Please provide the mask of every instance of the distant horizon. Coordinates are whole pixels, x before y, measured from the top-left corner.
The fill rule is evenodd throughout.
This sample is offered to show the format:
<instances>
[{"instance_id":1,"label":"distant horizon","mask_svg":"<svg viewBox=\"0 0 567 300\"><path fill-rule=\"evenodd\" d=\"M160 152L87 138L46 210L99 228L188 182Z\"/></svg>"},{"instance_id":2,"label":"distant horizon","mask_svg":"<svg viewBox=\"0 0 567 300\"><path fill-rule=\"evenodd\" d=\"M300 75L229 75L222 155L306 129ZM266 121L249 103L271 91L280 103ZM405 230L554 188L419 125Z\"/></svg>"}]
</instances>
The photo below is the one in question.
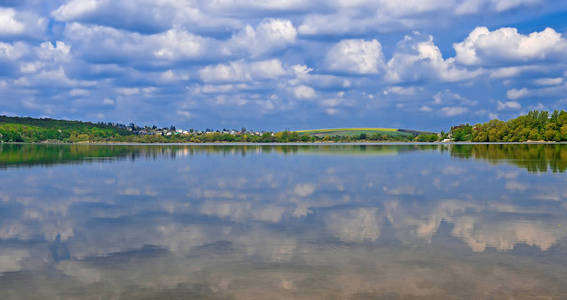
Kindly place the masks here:
<instances>
[{"instance_id":1,"label":"distant horizon","mask_svg":"<svg viewBox=\"0 0 567 300\"><path fill-rule=\"evenodd\" d=\"M132 123L137 126L148 127L156 126L158 128L163 128L176 127L176 129L204 131L208 129L215 131L226 129L231 130L240 130L244 128L250 131L258 131L275 132L288 131L299 132L323 130L338 130L343 129L354 130L358 129L363 130L377 130L381 129L388 130L404 130L428 133L437 133L445 131L455 126L466 125L466 124L471 125L486 123L486 122L477 123L467 122L466 121L458 124L453 124L445 129L437 130L428 130L420 128L397 127L365 127L361 126L349 127L327 127L313 128L293 129L287 128L275 130L273 129L248 127L244 126L230 127L219 127L205 126L201 128L199 127L181 127L174 124L159 126L156 124L151 124L127 122L105 121L101 121L99 120L95 121L72 119L60 119L47 116L40 117L26 116L6 115L0 114L0 116L19 118L46 119L50 119L64 121L70 121L94 123L118 124L127 126ZM506 119L501 121L507 121Z\"/></svg>"},{"instance_id":2,"label":"distant horizon","mask_svg":"<svg viewBox=\"0 0 567 300\"><path fill-rule=\"evenodd\" d=\"M101 120L95 121L84 120L62 119L54 118L46 116L42 117L25 116L9 115L0 115L1 116L20 118L45 119L49 119L65 121L89 122L92 123L100 123L98 122L117 124L128 125L132 122L130 122L99 121ZM277 130L282 131L288 130L297 132L315 130L326 130L333 129L331 130L342 129L398 129L415 130L412 128L404 128L382 127L351 127L333 128L330 127L326 128L317 128L295 129L289 129ZM155 124L151 124L133 123L137 126L151 127L155 125L159 128L167 128L173 126L178 127L176 124L172 124L165 126L159 126ZM215 128L210 126L206 126L202 129L189 127L180 129L193 129L202 131L208 129L217 130L221 130L224 128ZM241 127L227 128L224 129L239 129L245 128L248 130L253 129L275 131L270 129L254 128L248 128L244 126L239 126Z\"/></svg>"}]
</instances>

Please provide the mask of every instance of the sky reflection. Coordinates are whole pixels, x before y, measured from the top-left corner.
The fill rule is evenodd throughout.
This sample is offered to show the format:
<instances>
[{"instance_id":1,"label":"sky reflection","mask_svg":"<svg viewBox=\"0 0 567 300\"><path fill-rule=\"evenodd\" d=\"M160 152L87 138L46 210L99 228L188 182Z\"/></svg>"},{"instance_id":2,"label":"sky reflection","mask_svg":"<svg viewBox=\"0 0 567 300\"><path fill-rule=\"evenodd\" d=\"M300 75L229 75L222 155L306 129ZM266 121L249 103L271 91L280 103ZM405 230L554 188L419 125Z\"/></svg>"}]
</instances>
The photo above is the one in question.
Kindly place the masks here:
<instances>
[{"instance_id":1,"label":"sky reflection","mask_svg":"<svg viewBox=\"0 0 567 300\"><path fill-rule=\"evenodd\" d=\"M93 297L156 298L263 298L272 293L274 298L385 297L459 298L472 295L482 298L504 298L525 295L566 296L567 179L558 167L564 164L565 145L532 145L511 156L499 145L435 146L295 146L291 147L135 146L58 146L2 145L0 205L0 295L1 299L88 295ZM461 153L472 153L466 160Z\"/></svg>"}]
</instances>

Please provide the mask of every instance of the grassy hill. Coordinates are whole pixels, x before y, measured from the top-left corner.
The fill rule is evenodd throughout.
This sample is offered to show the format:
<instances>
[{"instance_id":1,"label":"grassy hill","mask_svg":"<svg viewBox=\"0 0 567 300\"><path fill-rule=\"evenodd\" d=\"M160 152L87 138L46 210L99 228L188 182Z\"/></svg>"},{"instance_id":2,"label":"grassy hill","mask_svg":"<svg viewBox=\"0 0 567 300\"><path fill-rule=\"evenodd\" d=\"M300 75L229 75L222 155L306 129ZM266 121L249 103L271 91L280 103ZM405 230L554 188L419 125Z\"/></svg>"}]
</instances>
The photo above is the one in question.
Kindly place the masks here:
<instances>
[{"instance_id":1,"label":"grassy hill","mask_svg":"<svg viewBox=\"0 0 567 300\"><path fill-rule=\"evenodd\" d=\"M305 130L295 131L300 135L306 135L310 136L323 137L327 136L332 137L354 137L359 136L363 134L370 138L374 136L380 136L389 138L394 139L404 139L414 137L420 134L422 132L406 130L389 128L337 128L335 129L321 129Z\"/></svg>"}]
</instances>

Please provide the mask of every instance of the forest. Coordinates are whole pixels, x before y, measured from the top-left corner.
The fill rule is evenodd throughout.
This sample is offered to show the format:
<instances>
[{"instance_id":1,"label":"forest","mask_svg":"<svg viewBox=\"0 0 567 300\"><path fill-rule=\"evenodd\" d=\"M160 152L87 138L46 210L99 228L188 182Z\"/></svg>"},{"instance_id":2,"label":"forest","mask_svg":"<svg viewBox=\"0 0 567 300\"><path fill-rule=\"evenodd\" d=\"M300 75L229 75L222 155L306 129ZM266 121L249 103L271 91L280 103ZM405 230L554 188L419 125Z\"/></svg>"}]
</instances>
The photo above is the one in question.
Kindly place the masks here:
<instances>
[{"instance_id":1,"label":"forest","mask_svg":"<svg viewBox=\"0 0 567 300\"><path fill-rule=\"evenodd\" d=\"M85 141L91 141L96 142L109 141L133 134L123 125L108 123L96 123L76 121L57 120L46 118L41 119L25 117L14 117L0 116L0 141L5 142L66 142L71 143Z\"/></svg>"},{"instance_id":2,"label":"forest","mask_svg":"<svg viewBox=\"0 0 567 300\"><path fill-rule=\"evenodd\" d=\"M555 110L551 114L546 111L540 111L534 110L529 113L507 121L495 120L472 126L468 124L451 127L450 136L453 141L490 142L508 142L551 141L558 142L567 141L567 112Z\"/></svg>"}]
</instances>

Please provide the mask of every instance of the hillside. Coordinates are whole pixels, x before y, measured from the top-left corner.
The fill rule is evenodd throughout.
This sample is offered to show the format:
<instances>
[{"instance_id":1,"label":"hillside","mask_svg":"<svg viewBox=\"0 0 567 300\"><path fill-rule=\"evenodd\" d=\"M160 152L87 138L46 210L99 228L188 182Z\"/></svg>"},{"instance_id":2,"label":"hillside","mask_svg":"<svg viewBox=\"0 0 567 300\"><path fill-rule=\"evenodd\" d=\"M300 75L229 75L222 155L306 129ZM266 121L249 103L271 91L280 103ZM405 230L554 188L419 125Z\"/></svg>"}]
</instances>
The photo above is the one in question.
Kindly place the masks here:
<instances>
[{"instance_id":1,"label":"hillside","mask_svg":"<svg viewBox=\"0 0 567 300\"><path fill-rule=\"evenodd\" d=\"M0 141L5 142L32 142L53 141L70 142L93 141L107 141L112 140L120 136L131 135L126 126L122 125L103 123L96 123L76 121L57 120L46 118L39 119L26 117L14 117L0 116Z\"/></svg>"},{"instance_id":2,"label":"hillside","mask_svg":"<svg viewBox=\"0 0 567 300\"><path fill-rule=\"evenodd\" d=\"M431 133L417 131L389 128L338 128L334 129L321 129L305 130L295 131L301 136L311 136L321 138L334 139L338 139L373 140L385 140L406 141L410 141L420 134L429 134Z\"/></svg>"},{"instance_id":3,"label":"hillside","mask_svg":"<svg viewBox=\"0 0 567 300\"><path fill-rule=\"evenodd\" d=\"M46 118L40 119L25 117L14 117L0 116L0 142L26 142L30 143L51 142L77 143L82 142L117 142L140 143L184 143L188 142L197 143L228 142L263 143L318 142L350 142L381 141L399 142L422 141L437 141L437 134L432 133L399 129L379 128L347 128L273 132L267 131L228 130L226 129L213 131L185 130L176 130L174 126L167 128L147 127L141 127L131 124L127 126L122 124L58 120Z\"/></svg>"}]
</instances>

